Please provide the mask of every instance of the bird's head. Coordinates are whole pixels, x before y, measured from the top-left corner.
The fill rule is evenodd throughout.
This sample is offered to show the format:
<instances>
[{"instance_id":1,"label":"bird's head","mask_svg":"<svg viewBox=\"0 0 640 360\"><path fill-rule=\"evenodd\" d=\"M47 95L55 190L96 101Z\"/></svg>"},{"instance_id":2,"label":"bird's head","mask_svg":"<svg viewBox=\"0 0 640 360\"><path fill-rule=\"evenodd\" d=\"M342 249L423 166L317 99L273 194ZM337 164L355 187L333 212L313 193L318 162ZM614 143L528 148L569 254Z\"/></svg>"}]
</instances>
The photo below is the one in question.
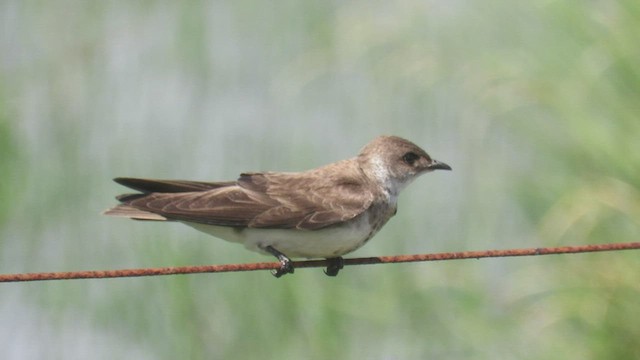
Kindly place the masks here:
<instances>
[{"instance_id":1,"label":"bird's head","mask_svg":"<svg viewBox=\"0 0 640 360\"><path fill-rule=\"evenodd\" d=\"M379 136L370 142L363 148L358 156L358 159L363 170L382 186L391 194L396 196L399 192L416 178L422 174L436 170L451 170L450 166L444 163L431 158L423 149L408 140L395 136Z\"/></svg>"}]
</instances>

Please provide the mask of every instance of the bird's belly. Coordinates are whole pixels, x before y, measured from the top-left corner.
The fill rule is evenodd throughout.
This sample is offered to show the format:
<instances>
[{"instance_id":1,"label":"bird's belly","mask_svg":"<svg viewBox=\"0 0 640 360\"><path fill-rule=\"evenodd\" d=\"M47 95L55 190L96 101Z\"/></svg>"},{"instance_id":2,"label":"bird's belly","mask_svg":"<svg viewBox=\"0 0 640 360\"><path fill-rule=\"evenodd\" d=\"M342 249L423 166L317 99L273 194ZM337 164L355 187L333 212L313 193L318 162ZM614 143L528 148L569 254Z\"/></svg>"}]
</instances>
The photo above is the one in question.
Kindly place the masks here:
<instances>
[{"instance_id":1,"label":"bird's belly","mask_svg":"<svg viewBox=\"0 0 640 360\"><path fill-rule=\"evenodd\" d=\"M340 256L355 250L363 245L374 233L368 221L364 220L351 222L338 226L315 230L275 229L245 228L236 228L193 223L184 223L198 230L222 239L232 242L242 243L249 250L265 253L264 248L270 246L290 257L321 258L327 258Z\"/></svg>"}]
</instances>

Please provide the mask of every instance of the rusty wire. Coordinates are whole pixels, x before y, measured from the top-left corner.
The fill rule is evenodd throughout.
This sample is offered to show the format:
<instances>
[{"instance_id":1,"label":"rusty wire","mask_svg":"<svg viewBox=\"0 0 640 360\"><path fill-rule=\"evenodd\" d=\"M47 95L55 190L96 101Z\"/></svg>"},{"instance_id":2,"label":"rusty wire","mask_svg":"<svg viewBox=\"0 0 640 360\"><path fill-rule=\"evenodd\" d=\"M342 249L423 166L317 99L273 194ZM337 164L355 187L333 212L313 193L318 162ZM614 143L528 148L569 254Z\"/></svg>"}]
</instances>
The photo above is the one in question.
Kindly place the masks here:
<instances>
[{"instance_id":1,"label":"rusty wire","mask_svg":"<svg viewBox=\"0 0 640 360\"><path fill-rule=\"evenodd\" d=\"M58 272L0 274L0 282L17 282L78 279L95 279L150 276L204 273L238 272L243 271L272 270L280 267L280 262L265 262L261 263L235 264L151 268ZM516 249L454 252L426 254L357 258L344 259L344 265L359 265L449 260L528 256L577 253L613 251L640 249L640 242L632 242L628 243L619 243L588 245ZM324 267L328 265L328 260L310 260L306 261L293 261L294 268Z\"/></svg>"}]
</instances>

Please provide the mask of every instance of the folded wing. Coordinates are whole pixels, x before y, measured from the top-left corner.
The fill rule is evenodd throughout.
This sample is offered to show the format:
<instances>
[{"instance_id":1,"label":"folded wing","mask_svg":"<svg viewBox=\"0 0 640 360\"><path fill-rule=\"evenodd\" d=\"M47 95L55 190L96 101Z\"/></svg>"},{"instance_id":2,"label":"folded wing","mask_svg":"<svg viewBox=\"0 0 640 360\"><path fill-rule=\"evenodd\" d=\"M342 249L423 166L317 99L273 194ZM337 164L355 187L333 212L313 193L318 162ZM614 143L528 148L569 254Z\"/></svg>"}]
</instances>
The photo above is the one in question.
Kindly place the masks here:
<instances>
[{"instance_id":1,"label":"folded wing","mask_svg":"<svg viewBox=\"0 0 640 360\"><path fill-rule=\"evenodd\" d=\"M117 198L123 203L109 210L105 214L144 220L175 220L222 226L264 228L294 228L306 230L313 230L333 225L356 217L368 208L373 202L374 194L367 192L362 179L356 176L349 176L348 172L342 176L319 178L312 172L304 173L245 173L235 182L208 183L204 182L173 181L121 178L116 181L143 193L123 195Z\"/></svg>"}]
</instances>

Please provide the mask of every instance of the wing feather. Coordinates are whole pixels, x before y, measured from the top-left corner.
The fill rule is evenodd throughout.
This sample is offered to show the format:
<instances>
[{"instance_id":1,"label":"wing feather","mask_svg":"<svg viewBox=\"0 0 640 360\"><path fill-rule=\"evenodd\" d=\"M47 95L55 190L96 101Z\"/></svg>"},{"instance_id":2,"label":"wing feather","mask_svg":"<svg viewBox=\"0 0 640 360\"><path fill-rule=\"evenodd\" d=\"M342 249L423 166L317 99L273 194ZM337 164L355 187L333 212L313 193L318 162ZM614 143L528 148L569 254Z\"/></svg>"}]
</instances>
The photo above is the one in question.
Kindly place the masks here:
<instances>
[{"instance_id":1,"label":"wing feather","mask_svg":"<svg viewBox=\"0 0 640 360\"><path fill-rule=\"evenodd\" d=\"M205 191L222 187L231 186L235 184L235 182L205 182L181 180L162 180L152 179L130 178L119 177L121 178L115 178L114 181L129 188L140 191L143 193L154 193L152 192L169 193L186 192Z\"/></svg>"},{"instance_id":2,"label":"wing feather","mask_svg":"<svg viewBox=\"0 0 640 360\"><path fill-rule=\"evenodd\" d=\"M344 166L349 163L335 163L323 168L301 173L245 173L235 182L216 183L130 179L117 181L144 193L137 196L130 195L119 198L124 205L159 215L168 219L223 226L263 228L294 228L311 231L355 218L372 205L375 195L366 184L366 177L361 175L359 168ZM341 166L340 171L332 171L326 167ZM158 193L154 190L165 190Z\"/></svg>"}]
</instances>

